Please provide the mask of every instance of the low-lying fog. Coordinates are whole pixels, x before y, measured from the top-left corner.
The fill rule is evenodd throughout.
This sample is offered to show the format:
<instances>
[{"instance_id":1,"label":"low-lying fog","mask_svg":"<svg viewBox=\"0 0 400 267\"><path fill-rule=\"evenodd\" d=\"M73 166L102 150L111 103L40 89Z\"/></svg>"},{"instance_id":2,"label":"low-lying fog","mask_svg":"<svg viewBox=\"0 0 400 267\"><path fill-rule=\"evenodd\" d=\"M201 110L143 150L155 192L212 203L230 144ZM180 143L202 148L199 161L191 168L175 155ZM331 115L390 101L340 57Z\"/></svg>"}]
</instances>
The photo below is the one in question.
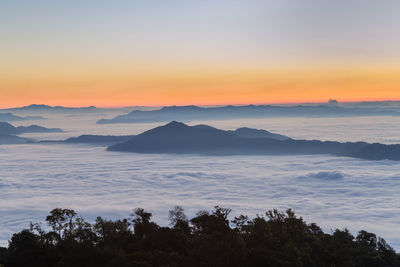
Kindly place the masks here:
<instances>
[{"instance_id":1,"label":"low-lying fog","mask_svg":"<svg viewBox=\"0 0 400 267\"><path fill-rule=\"evenodd\" d=\"M149 155L130 153L107 152L104 147L81 145L45 144L0 145L0 245L6 245L12 233L27 227L30 221L41 221L53 207L72 208L91 221L99 215L109 218L127 217L133 208L142 207L153 212L155 221L167 224L167 211L175 205L182 205L190 216L200 209L211 209L215 205L233 208L233 215L243 213L253 216L272 208L292 208L308 222L316 222L328 232L334 227L347 228L353 231L364 229L376 233L384 238L399 251L400 247L400 234L398 230L400 215L400 163L393 161L369 161L343 157L319 156L242 156L217 157L186 155ZM190 122L190 125L202 123L224 129L233 129L244 126L263 129L295 138L348 141L361 141L388 143L400 143L400 117L379 117L311 118L277 118ZM23 136L41 139L61 139L82 134L97 134L108 135L136 134L163 123L95 125L96 120L117 115L113 113L67 114L42 113L46 120L12 123L16 126L36 124L48 127L57 127L68 131L63 133L29 134Z\"/></svg>"}]
</instances>

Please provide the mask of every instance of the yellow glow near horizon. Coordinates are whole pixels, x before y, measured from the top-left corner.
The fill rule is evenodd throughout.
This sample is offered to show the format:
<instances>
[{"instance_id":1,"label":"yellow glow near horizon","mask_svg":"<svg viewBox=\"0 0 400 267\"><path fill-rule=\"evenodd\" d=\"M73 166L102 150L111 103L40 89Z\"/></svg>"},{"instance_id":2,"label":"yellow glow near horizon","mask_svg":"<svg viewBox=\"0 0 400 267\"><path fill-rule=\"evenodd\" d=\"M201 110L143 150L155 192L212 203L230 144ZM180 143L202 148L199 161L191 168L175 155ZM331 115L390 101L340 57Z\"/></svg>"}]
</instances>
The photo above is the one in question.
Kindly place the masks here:
<instances>
[{"instance_id":1,"label":"yellow glow near horizon","mask_svg":"<svg viewBox=\"0 0 400 267\"><path fill-rule=\"evenodd\" d=\"M147 70L127 72L80 73L76 72L62 73L41 72L32 74L26 73L20 76L14 74L0 78L0 95L2 108L25 105L36 103L53 105L114 107L138 105L151 106L196 104L197 105L250 104L311 102L326 102L330 97L343 101L382 100L393 100L400 99L400 70L396 68L375 68L371 67L357 68L322 68L296 69L291 68L238 70L206 69L169 70L156 72Z\"/></svg>"}]
</instances>

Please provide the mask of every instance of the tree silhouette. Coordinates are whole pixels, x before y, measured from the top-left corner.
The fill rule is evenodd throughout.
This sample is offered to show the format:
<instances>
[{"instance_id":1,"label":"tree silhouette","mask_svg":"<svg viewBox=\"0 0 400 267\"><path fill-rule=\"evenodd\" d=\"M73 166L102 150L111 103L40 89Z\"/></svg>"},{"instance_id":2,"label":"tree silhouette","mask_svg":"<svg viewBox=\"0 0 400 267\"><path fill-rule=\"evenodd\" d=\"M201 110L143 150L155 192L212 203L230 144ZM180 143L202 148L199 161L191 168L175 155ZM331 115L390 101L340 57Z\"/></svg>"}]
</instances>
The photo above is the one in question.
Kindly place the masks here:
<instances>
[{"instance_id":1,"label":"tree silhouette","mask_svg":"<svg viewBox=\"0 0 400 267\"><path fill-rule=\"evenodd\" d=\"M54 232L58 234L59 238L60 239L70 237L72 236L74 227L75 225L73 220L76 215L75 211L70 209L66 209L54 208L46 218L46 222L51 226Z\"/></svg>"},{"instance_id":2,"label":"tree silhouette","mask_svg":"<svg viewBox=\"0 0 400 267\"><path fill-rule=\"evenodd\" d=\"M10 267L29 266L52 267L69 266L73 267L146 266L168 266L184 267L189 266L246 267L263 266L348 267L393 267L400 266L400 256L381 238L372 233L362 230L355 237L346 229L341 230L337 229L330 234L324 233L319 226L314 223L308 224L289 209L283 212L276 210L268 210L264 216L249 217L244 215L238 215L229 223L230 209L217 206L210 212L199 211L194 218L188 219L182 207L177 206L168 212L172 227L162 227L151 220L152 214L141 208L135 209L129 218L110 220L98 217L93 224L87 222L73 210L56 208L51 211L45 220L51 228L50 232L43 229L40 223L31 223L29 228L13 235L7 248L0 248L0 266Z\"/></svg>"}]
</instances>

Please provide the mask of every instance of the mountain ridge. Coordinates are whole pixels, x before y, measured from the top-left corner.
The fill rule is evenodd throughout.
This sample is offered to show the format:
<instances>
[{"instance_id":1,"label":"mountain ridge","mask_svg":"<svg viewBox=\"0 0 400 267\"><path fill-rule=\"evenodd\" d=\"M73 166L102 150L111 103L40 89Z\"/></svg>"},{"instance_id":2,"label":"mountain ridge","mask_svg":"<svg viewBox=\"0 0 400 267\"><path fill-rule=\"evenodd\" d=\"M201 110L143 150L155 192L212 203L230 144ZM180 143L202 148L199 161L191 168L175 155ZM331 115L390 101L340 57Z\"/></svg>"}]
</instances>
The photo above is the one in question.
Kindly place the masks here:
<instances>
[{"instance_id":1,"label":"mountain ridge","mask_svg":"<svg viewBox=\"0 0 400 267\"><path fill-rule=\"evenodd\" d=\"M382 116L380 115L400 116L400 109L392 108L391 109L385 108L385 109L374 107L347 107L338 105L326 104L319 104L317 105L293 105L289 106L279 105L252 105L236 106L230 105L218 107L201 107L192 105L184 106L166 106L159 109L146 111L140 110L134 110L126 114L120 115L110 119L101 119L96 122L99 124L124 123L164 122L168 122L173 120L186 121L207 120L214 119L219 120L223 119L246 118L281 117L289 116L292 117L299 117L303 116L310 117L349 116Z\"/></svg>"},{"instance_id":2,"label":"mountain ridge","mask_svg":"<svg viewBox=\"0 0 400 267\"><path fill-rule=\"evenodd\" d=\"M235 134L235 131L225 131L205 125L189 126L181 122L174 121L167 124L151 129L133 137L128 141L110 146L107 149L111 151L146 153L196 154L217 155L311 155L322 154L351 157L363 159L380 160L386 159L395 160L400 160L400 145L371 144L364 142L345 142L310 140L282 139L282 135L277 135L276 139L267 137L245 137Z\"/></svg>"},{"instance_id":3,"label":"mountain ridge","mask_svg":"<svg viewBox=\"0 0 400 267\"><path fill-rule=\"evenodd\" d=\"M58 132L62 132L64 131L58 128L48 128L36 125L24 126L20 126L16 127L11 124L7 122L1 122L0 120L0 134L7 135L17 135L27 133L31 133Z\"/></svg>"},{"instance_id":4,"label":"mountain ridge","mask_svg":"<svg viewBox=\"0 0 400 267\"><path fill-rule=\"evenodd\" d=\"M0 121L6 121L10 122L15 121L35 120L42 120L45 118L41 116L18 116L10 112L6 112L8 113L0 113Z\"/></svg>"}]
</instances>

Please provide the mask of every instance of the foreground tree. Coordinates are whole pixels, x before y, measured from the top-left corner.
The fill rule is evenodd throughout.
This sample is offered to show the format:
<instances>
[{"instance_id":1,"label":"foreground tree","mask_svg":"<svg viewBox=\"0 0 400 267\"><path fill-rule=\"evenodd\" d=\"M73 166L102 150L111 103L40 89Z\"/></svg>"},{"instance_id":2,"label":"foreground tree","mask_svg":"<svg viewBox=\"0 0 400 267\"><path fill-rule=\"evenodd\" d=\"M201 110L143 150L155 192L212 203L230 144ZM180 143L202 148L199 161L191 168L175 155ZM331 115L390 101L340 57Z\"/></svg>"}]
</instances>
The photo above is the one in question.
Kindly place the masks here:
<instances>
[{"instance_id":1,"label":"foreground tree","mask_svg":"<svg viewBox=\"0 0 400 267\"><path fill-rule=\"evenodd\" d=\"M182 207L176 206L169 213L170 227L162 227L151 220L152 214L140 208L135 209L130 217L113 221L98 217L93 224L87 222L74 211L69 209L53 209L46 218L50 231L44 231L40 223L31 223L29 228L13 235L7 248L0 248L0 266L50 266L58 267L63 266L94 266L98 267L123 266L215 266L219 267L252 266L291 266L330 267L335 266L370 267L387 267L400 266L400 256L381 238L372 233L360 231L355 238L347 229L337 229L331 234L326 234L314 223L308 224L290 209L283 212L276 210L267 211L262 217L258 215L252 219L242 214L229 221L230 210L217 205L211 212L199 211L195 217L188 219Z\"/></svg>"}]
</instances>

